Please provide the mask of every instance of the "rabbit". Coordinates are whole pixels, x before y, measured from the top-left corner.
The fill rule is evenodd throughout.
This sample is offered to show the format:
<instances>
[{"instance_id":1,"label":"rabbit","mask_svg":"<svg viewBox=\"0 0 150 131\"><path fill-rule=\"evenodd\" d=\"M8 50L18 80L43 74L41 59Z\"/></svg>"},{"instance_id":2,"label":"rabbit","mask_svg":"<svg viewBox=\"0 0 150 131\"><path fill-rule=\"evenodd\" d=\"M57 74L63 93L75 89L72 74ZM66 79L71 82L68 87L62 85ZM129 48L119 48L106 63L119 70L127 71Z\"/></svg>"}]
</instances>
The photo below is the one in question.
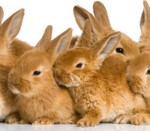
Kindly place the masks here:
<instances>
[{"instance_id":1,"label":"rabbit","mask_svg":"<svg viewBox=\"0 0 150 131\"><path fill-rule=\"evenodd\" d=\"M105 7L101 2L97 1L95 1L93 5L93 9L95 17L89 12L85 9L79 6L74 6L73 12L74 12L75 19L78 25L82 31L83 31L86 20L89 19L92 25L92 35L91 46L94 43L111 34L117 32L111 27L107 11ZM133 41L130 37L125 34L121 32L121 38L119 43L116 48L116 49L111 53L116 54L116 53L122 55L126 57L126 53L127 54L123 47L124 45L122 44L127 44L133 48L132 50L137 51L138 53L137 47L135 46L137 46L136 42ZM76 44L78 43L77 41Z\"/></svg>"},{"instance_id":2,"label":"rabbit","mask_svg":"<svg viewBox=\"0 0 150 131\"><path fill-rule=\"evenodd\" d=\"M0 120L1 122L4 121L7 116L7 115L11 114L11 113L16 111L15 105L13 102L14 96L10 91L8 88L7 83L8 74L15 61L15 56L14 58L12 50L8 47L10 47L13 40L14 40L18 33L20 29L22 22L24 14L24 9L21 9L19 10L13 14L6 20L0 25L0 106ZM3 14L3 10L1 7L0 9L0 21L2 21Z\"/></svg>"},{"instance_id":3,"label":"rabbit","mask_svg":"<svg viewBox=\"0 0 150 131\"><path fill-rule=\"evenodd\" d=\"M16 95L15 100L16 106L21 118L20 123L43 124L66 123L75 123L77 118L76 112L75 112L72 99L67 89L65 88L59 88L53 77L52 69L51 69L54 62L56 58L59 54L67 49L71 40L72 29L70 28L52 40L50 38L52 30L52 26L47 26L43 35L41 39L38 43L33 49L26 52L18 59L14 66L11 70L8 77L8 86L11 92Z\"/></svg>"},{"instance_id":4,"label":"rabbit","mask_svg":"<svg viewBox=\"0 0 150 131\"><path fill-rule=\"evenodd\" d=\"M143 3L144 9L141 16L140 25L141 33L140 38L138 44L139 49L141 53L146 51L150 51L150 35L149 31L150 27L150 8L148 2L144 0Z\"/></svg>"},{"instance_id":5,"label":"rabbit","mask_svg":"<svg viewBox=\"0 0 150 131\"><path fill-rule=\"evenodd\" d=\"M11 48L12 52L12 56L13 54L15 58L16 56L16 59L20 57L22 54L28 50L32 49L32 46L30 45L26 42L22 41L18 39L14 39L12 42L12 43L9 48ZM2 22L2 21L4 14L4 12L2 7L0 7L0 27ZM21 24L20 27L18 30L19 31L21 27ZM13 28L15 28L14 26Z\"/></svg>"},{"instance_id":6,"label":"rabbit","mask_svg":"<svg viewBox=\"0 0 150 131\"><path fill-rule=\"evenodd\" d=\"M132 91L136 94L140 94L145 98L148 109L149 110L145 112L135 113L134 115L124 116L119 116L121 117L117 119L129 119L130 122L137 125L144 124L150 124L150 91L149 86L150 81L149 77L150 71L149 67L150 65L150 53L148 51L144 51L144 52L137 54L136 54L134 58L128 60L128 64L126 74L126 78L129 86Z\"/></svg>"},{"instance_id":7,"label":"rabbit","mask_svg":"<svg viewBox=\"0 0 150 131\"><path fill-rule=\"evenodd\" d=\"M89 45L84 40L83 34L91 36L87 32L83 32L76 46L59 55L55 61L53 67L53 74L57 84L66 87L69 91L72 98L74 102L75 110L83 117L77 121L77 125L82 127L87 126L94 126L102 122L111 122L124 123L128 123L128 119L123 121L115 119L122 114L132 114L132 111L140 112L141 110L147 112L147 106L145 100L141 95L135 94L131 91L126 80L126 75L125 77L126 69L126 61L122 60L122 56L120 55L111 54L116 47L120 40L121 34L117 32L105 37L99 41L90 46L90 48L85 45ZM84 28L85 30L85 26L89 27L90 20L86 20ZM88 37L88 38L92 40L92 37Z\"/></svg>"}]
</instances>

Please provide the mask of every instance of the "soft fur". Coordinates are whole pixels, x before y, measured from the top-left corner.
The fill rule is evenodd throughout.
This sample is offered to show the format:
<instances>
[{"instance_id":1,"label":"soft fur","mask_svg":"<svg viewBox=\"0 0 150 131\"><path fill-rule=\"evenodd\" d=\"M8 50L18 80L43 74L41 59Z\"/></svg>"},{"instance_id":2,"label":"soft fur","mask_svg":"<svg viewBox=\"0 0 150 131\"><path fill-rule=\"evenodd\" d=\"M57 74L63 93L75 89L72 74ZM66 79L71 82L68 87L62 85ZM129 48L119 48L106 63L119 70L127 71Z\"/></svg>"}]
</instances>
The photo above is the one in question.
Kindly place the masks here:
<instances>
[{"instance_id":1,"label":"soft fur","mask_svg":"<svg viewBox=\"0 0 150 131\"><path fill-rule=\"evenodd\" d=\"M89 12L85 9L79 6L75 6L74 9L74 13L75 19L78 25L83 32L85 25L85 24L88 19L90 20L91 25L92 39L89 44L90 46L94 44L96 42L102 39L102 38L107 36L113 33L117 33L116 32L111 26L108 15L107 11L105 7L101 2L97 1L93 3L93 9L95 17ZM120 41L116 47L116 48L113 53L116 54L121 54L125 56L126 56L127 53L123 46L123 44L127 44L132 47L132 49L131 54L133 50L137 50L136 43L129 37L126 34L122 33L121 32L121 37Z\"/></svg>"},{"instance_id":2,"label":"soft fur","mask_svg":"<svg viewBox=\"0 0 150 131\"><path fill-rule=\"evenodd\" d=\"M15 100L17 108L21 117L21 123L43 124L64 123L75 123L76 119L75 110L74 112L73 104L72 100L68 92L65 88L59 88L56 83L53 77L52 69L51 68L56 57L60 53L64 51L68 48L71 38L72 29L67 30L51 41L50 36L51 38L51 33L52 27L48 26L45 31L44 35L35 48L27 52L23 55L21 57L16 63L9 74L8 82L9 88L16 96ZM37 75L32 74L36 71L40 71L42 73Z\"/></svg>"},{"instance_id":3,"label":"soft fur","mask_svg":"<svg viewBox=\"0 0 150 131\"><path fill-rule=\"evenodd\" d=\"M141 33L140 38L138 43L140 44L138 44L140 51L141 52L150 51L150 8L148 2L145 0L143 1L143 5L144 9L141 16L140 25Z\"/></svg>"},{"instance_id":4,"label":"soft fur","mask_svg":"<svg viewBox=\"0 0 150 131\"><path fill-rule=\"evenodd\" d=\"M79 47L71 49L65 52L58 57L55 62L53 68L54 75L55 79L59 85L63 85L69 90L72 97L75 103L75 107L76 111L80 113L82 117L77 123L80 126L93 126L98 124L101 122L109 122L124 123L128 123L129 121L128 119L124 120L117 118L119 116L123 114L132 114L134 109L136 112L140 110L138 109L147 110L147 107L145 101L141 95L134 94L129 88L126 79L125 75L126 69L126 63L121 56L117 55L107 57L116 47L120 39L120 33L116 33L110 35L99 41L95 43L89 48L80 46L84 43L81 39L78 43ZM85 26L89 25L89 21L86 21Z\"/></svg>"},{"instance_id":5,"label":"soft fur","mask_svg":"<svg viewBox=\"0 0 150 131\"><path fill-rule=\"evenodd\" d=\"M18 39L15 39L15 41L14 39L9 47L11 51L13 57L13 54L15 58L16 56L16 59L20 57L22 54L28 50L32 49L32 46L30 45L26 42L22 41ZM1 6L0 9L0 24L2 23L3 18L4 14L3 8ZM16 27L17 28L16 31L18 30L19 31L21 26L22 22L21 22L20 26ZM15 28L15 24L13 28L14 30ZM1 27L3 25L0 25Z\"/></svg>"},{"instance_id":6,"label":"soft fur","mask_svg":"<svg viewBox=\"0 0 150 131\"><path fill-rule=\"evenodd\" d=\"M135 58L129 60L129 64L127 70L127 75L126 75L128 83L132 91L137 94L142 94L145 98L149 111L150 111L150 82L150 78L148 72L150 65L150 53L148 52L144 52L140 54L135 56ZM143 113L145 114L138 114L137 121L136 119L135 124L149 124L150 122L150 112Z\"/></svg>"},{"instance_id":7,"label":"soft fur","mask_svg":"<svg viewBox=\"0 0 150 131\"><path fill-rule=\"evenodd\" d=\"M24 9L20 9L20 10L16 12L13 14L0 25L0 121L2 121L4 120L6 116L15 111L15 105L13 102L14 96L9 90L7 86L7 80L8 74L12 66L13 66L16 59L14 53L10 47L11 47L12 42L16 37L20 29L22 22L24 14ZM2 19L3 11L1 7L0 10L0 19Z\"/></svg>"}]
</instances>

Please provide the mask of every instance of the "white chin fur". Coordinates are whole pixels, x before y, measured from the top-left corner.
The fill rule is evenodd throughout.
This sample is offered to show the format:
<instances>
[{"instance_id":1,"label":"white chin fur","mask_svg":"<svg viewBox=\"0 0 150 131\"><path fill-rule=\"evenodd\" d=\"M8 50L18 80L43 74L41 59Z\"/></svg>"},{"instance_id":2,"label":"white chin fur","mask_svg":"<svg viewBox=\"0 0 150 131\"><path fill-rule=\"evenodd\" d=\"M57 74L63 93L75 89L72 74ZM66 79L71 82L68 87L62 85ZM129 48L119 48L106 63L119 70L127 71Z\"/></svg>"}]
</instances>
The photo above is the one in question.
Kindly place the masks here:
<instances>
[{"instance_id":1,"label":"white chin fur","mask_svg":"<svg viewBox=\"0 0 150 131\"><path fill-rule=\"evenodd\" d=\"M3 99L0 99L0 122L4 120L5 118L10 112L9 108L6 107L5 102Z\"/></svg>"},{"instance_id":2,"label":"white chin fur","mask_svg":"<svg viewBox=\"0 0 150 131\"><path fill-rule=\"evenodd\" d=\"M20 91L19 90L15 88L11 88L10 90L15 94L20 94Z\"/></svg>"}]
</instances>

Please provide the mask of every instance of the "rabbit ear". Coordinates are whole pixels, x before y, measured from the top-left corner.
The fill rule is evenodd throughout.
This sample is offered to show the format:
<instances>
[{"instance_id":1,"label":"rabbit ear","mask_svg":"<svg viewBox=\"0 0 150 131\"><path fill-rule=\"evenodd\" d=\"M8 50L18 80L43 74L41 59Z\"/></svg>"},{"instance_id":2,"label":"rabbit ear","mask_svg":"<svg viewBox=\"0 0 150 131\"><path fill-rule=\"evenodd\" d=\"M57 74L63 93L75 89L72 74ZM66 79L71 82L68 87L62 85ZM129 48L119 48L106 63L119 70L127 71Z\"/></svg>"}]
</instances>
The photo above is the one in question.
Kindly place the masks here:
<instances>
[{"instance_id":1,"label":"rabbit ear","mask_svg":"<svg viewBox=\"0 0 150 131\"><path fill-rule=\"evenodd\" d=\"M62 33L50 42L49 47L47 51L47 53L51 56L57 56L61 53L68 49L72 36L72 29L70 28L68 29Z\"/></svg>"},{"instance_id":2,"label":"rabbit ear","mask_svg":"<svg viewBox=\"0 0 150 131\"><path fill-rule=\"evenodd\" d=\"M92 46L94 47L90 48L90 49L92 53L93 54L97 54L95 55L100 56L100 59L103 60L111 53L113 52L113 51L116 47L119 42L121 35L120 37L120 32L116 32L118 33L114 33L106 37L100 41L99 41Z\"/></svg>"},{"instance_id":3,"label":"rabbit ear","mask_svg":"<svg viewBox=\"0 0 150 131\"><path fill-rule=\"evenodd\" d=\"M74 14L76 21L79 26L81 30L84 30L85 23L87 19L89 19L91 23L92 27L92 29L93 33L97 34L95 33L103 31L103 30L99 25L97 21L92 14L85 9L79 6L75 6L74 9Z\"/></svg>"},{"instance_id":4,"label":"rabbit ear","mask_svg":"<svg viewBox=\"0 0 150 131\"><path fill-rule=\"evenodd\" d=\"M20 9L20 10L16 12L12 15L2 24L0 29L0 33L2 36L3 37L7 38L7 42L10 43L13 41L19 32L22 24L24 13L24 9Z\"/></svg>"},{"instance_id":5,"label":"rabbit ear","mask_svg":"<svg viewBox=\"0 0 150 131\"><path fill-rule=\"evenodd\" d=\"M0 23L1 25L2 21L4 14L3 9L0 5Z\"/></svg>"},{"instance_id":6,"label":"rabbit ear","mask_svg":"<svg viewBox=\"0 0 150 131\"><path fill-rule=\"evenodd\" d=\"M69 48L72 48L76 46L76 44L78 41L79 36L73 36L70 43Z\"/></svg>"},{"instance_id":7,"label":"rabbit ear","mask_svg":"<svg viewBox=\"0 0 150 131\"><path fill-rule=\"evenodd\" d=\"M85 22L88 18L89 20L89 17L87 13L84 9L79 6L74 6L73 10L75 18L76 21L81 30L85 29L84 28Z\"/></svg>"},{"instance_id":8,"label":"rabbit ear","mask_svg":"<svg viewBox=\"0 0 150 131\"><path fill-rule=\"evenodd\" d=\"M76 45L76 47L88 47L88 49L91 45L92 41L90 40L92 40L92 36L91 25L89 18L88 20L86 20L84 28L82 34L79 39Z\"/></svg>"},{"instance_id":9,"label":"rabbit ear","mask_svg":"<svg viewBox=\"0 0 150 131\"><path fill-rule=\"evenodd\" d=\"M100 25L107 30L113 30L110 24L110 23L107 11L105 7L100 1L96 1L95 3L94 1L93 8L94 14Z\"/></svg>"},{"instance_id":10,"label":"rabbit ear","mask_svg":"<svg viewBox=\"0 0 150 131\"><path fill-rule=\"evenodd\" d=\"M141 34L141 39L150 39L150 33L149 35L150 25L150 8L147 1L144 0L143 3L144 9L142 13L140 22Z\"/></svg>"},{"instance_id":11,"label":"rabbit ear","mask_svg":"<svg viewBox=\"0 0 150 131\"><path fill-rule=\"evenodd\" d=\"M49 46L50 40L51 42L52 32L52 26L50 25L48 25L45 30L43 35L39 42L37 43L36 47L40 48L44 48L42 49L47 50Z\"/></svg>"}]
</instances>

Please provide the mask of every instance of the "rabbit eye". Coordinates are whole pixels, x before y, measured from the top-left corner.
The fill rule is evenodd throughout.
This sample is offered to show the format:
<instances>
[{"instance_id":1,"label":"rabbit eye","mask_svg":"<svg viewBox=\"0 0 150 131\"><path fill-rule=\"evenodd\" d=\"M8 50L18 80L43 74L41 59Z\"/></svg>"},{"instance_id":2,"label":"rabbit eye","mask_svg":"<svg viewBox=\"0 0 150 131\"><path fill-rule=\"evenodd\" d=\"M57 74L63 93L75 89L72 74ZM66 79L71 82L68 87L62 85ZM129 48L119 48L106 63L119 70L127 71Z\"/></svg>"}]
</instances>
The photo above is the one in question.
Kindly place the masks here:
<instances>
[{"instance_id":1,"label":"rabbit eye","mask_svg":"<svg viewBox=\"0 0 150 131\"><path fill-rule=\"evenodd\" d=\"M116 48L116 52L119 53L123 54L124 52L123 48Z\"/></svg>"},{"instance_id":2,"label":"rabbit eye","mask_svg":"<svg viewBox=\"0 0 150 131\"><path fill-rule=\"evenodd\" d=\"M150 69L148 69L146 74L150 75Z\"/></svg>"},{"instance_id":3,"label":"rabbit eye","mask_svg":"<svg viewBox=\"0 0 150 131\"><path fill-rule=\"evenodd\" d=\"M83 63L82 65L82 63L78 63L76 66L76 68L82 68Z\"/></svg>"},{"instance_id":4,"label":"rabbit eye","mask_svg":"<svg viewBox=\"0 0 150 131\"><path fill-rule=\"evenodd\" d=\"M34 71L33 74L35 76L37 76L41 74L41 71Z\"/></svg>"}]
</instances>

